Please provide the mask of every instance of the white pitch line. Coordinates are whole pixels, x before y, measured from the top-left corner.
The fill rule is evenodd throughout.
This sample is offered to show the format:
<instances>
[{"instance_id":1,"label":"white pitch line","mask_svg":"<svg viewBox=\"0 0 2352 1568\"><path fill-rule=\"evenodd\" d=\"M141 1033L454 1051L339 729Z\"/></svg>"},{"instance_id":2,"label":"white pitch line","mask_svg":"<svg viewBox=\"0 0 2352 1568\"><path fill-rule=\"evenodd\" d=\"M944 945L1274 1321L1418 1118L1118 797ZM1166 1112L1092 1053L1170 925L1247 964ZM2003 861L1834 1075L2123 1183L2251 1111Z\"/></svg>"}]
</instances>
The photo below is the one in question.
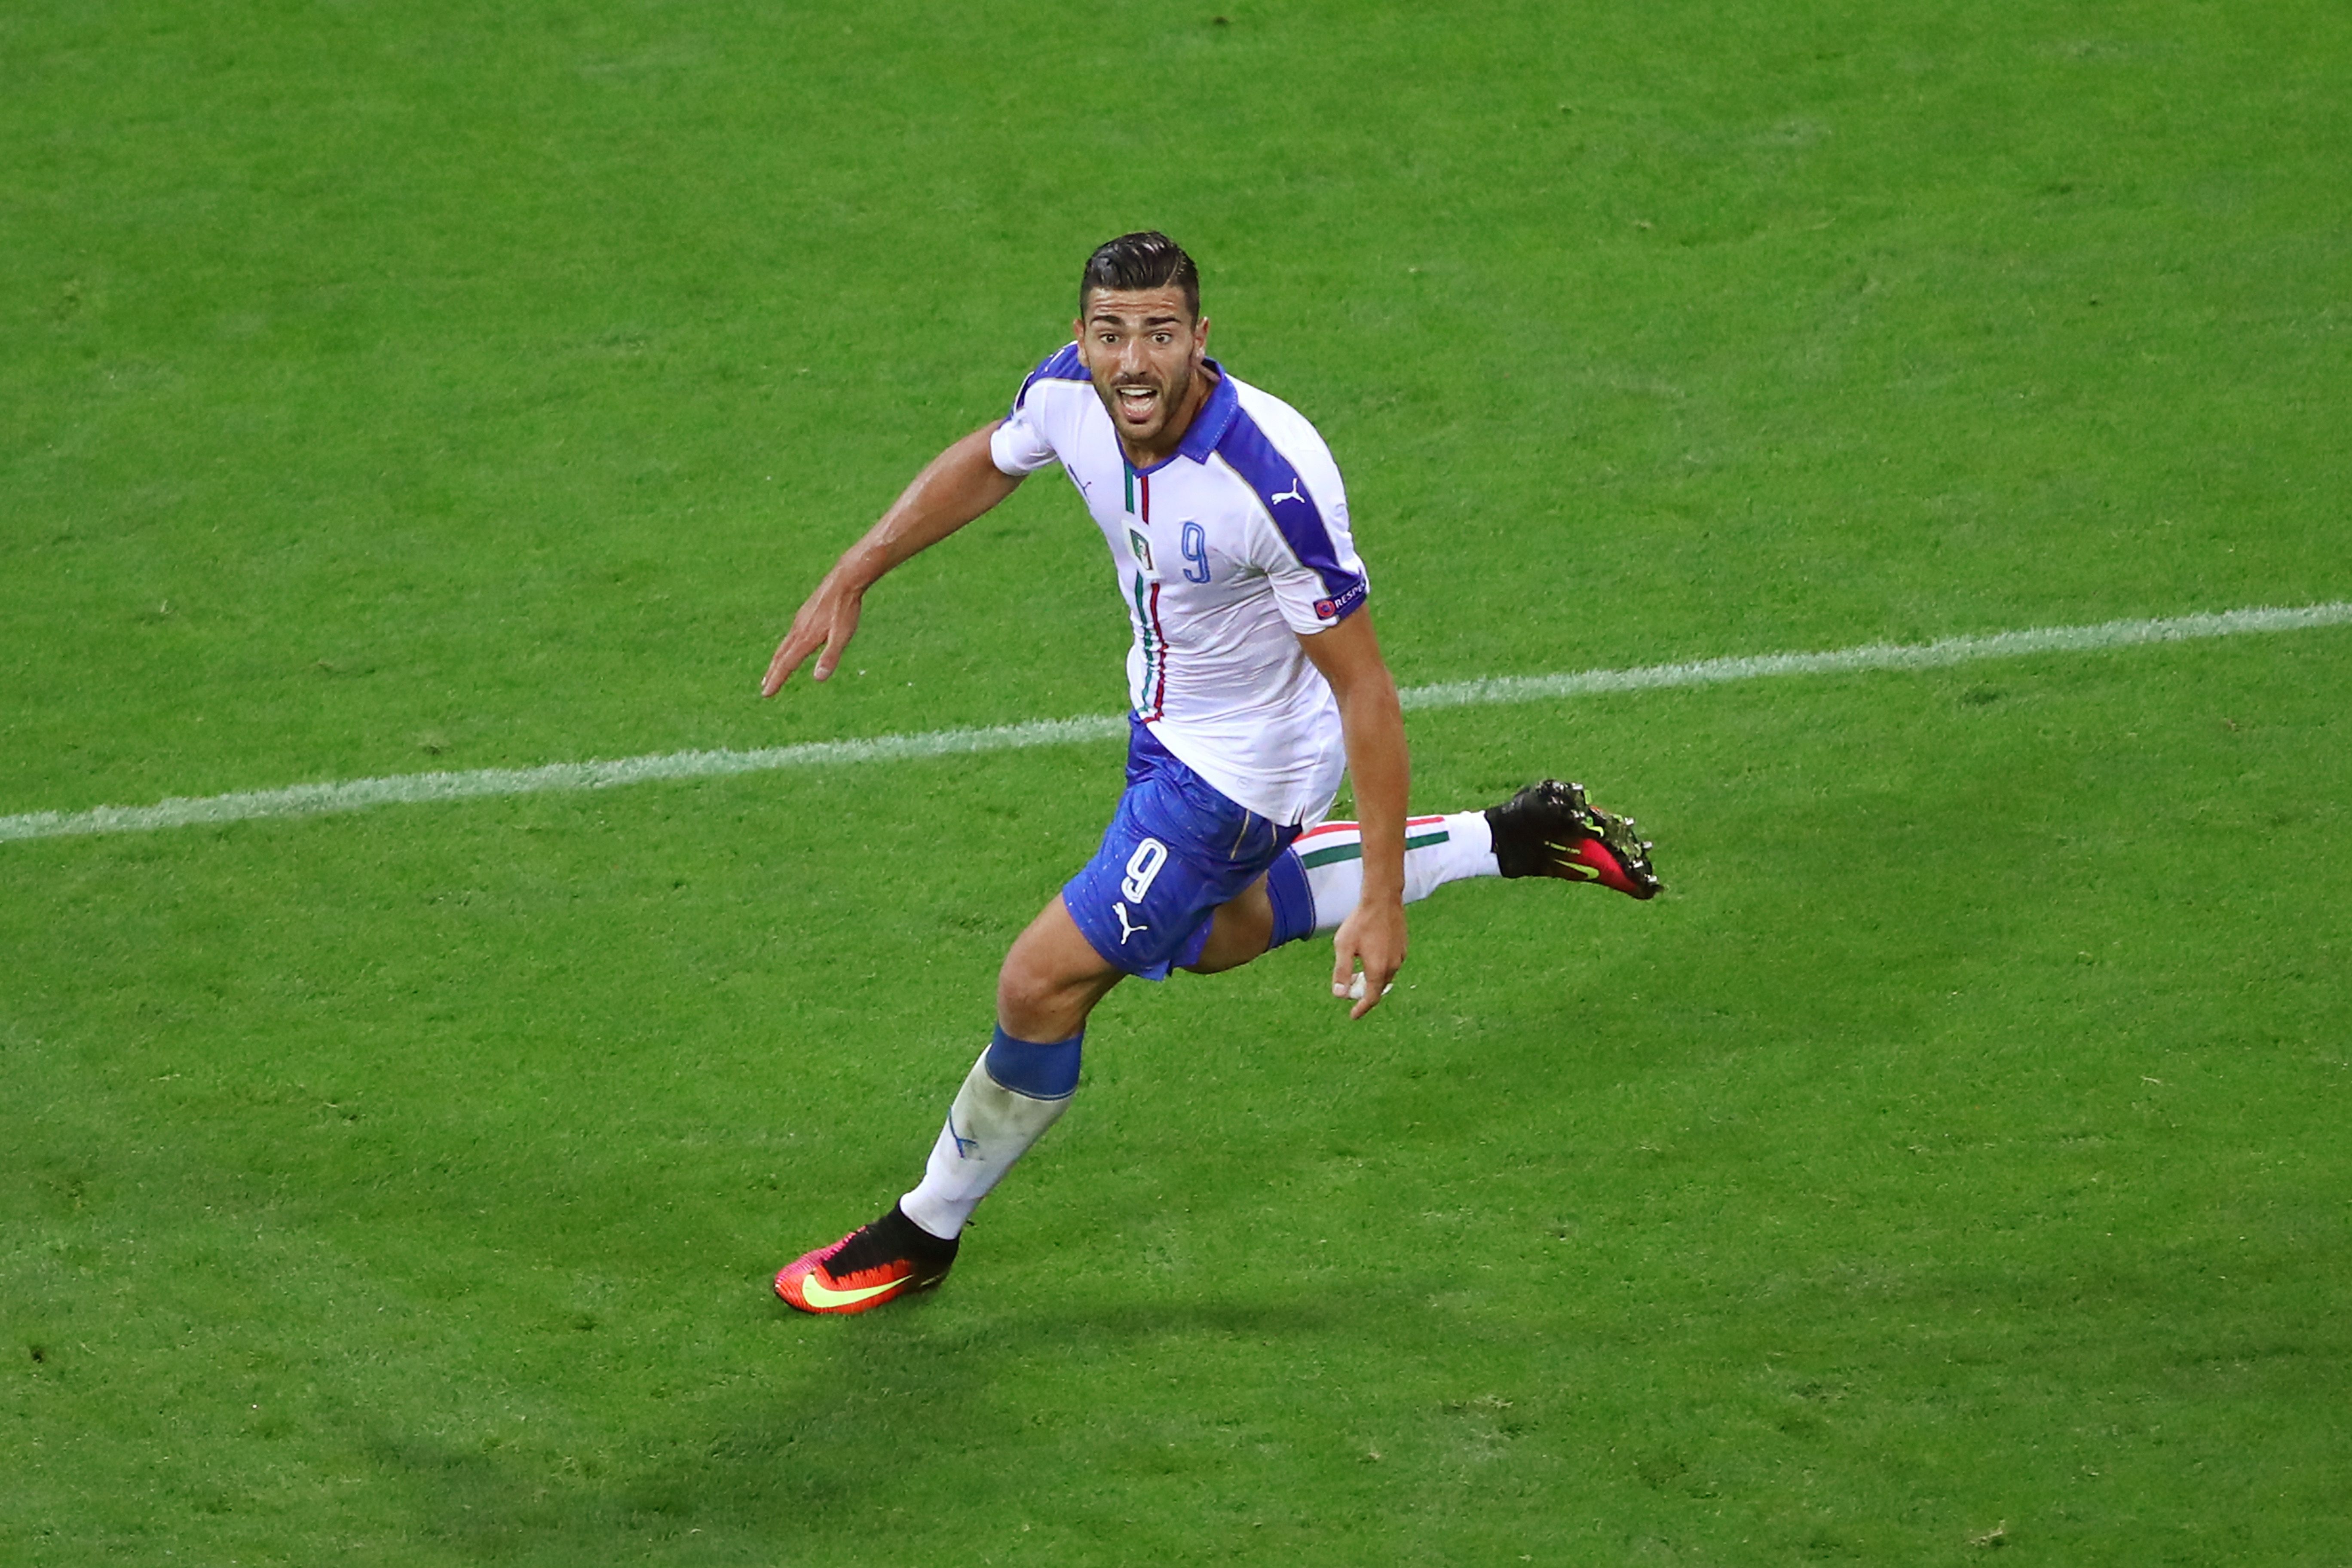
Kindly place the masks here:
<instances>
[{"instance_id":1,"label":"white pitch line","mask_svg":"<svg viewBox=\"0 0 2352 1568\"><path fill-rule=\"evenodd\" d=\"M1702 685L1779 676L1930 668L1987 659L2045 653L2087 652L2138 645L2298 630L2352 623L2352 603L2340 601L2292 608L2254 607L2158 619L2133 619L1950 637L1921 645L1871 644L1831 651L1737 657L1633 668L1531 677L1507 677L1419 687L1402 693L1406 708L1433 708L1507 703L1595 693Z\"/></svg>"},{"instance_id":2,"label":"white pitch line","mask_svg":"<svg viewBox=\"0 0 2352 1568\"><path fill-rule=\"evenodd\" d=\"M713 777L793 768L910 760L1108 740L1125 733L1125 716L1093 716L992 727L790 745L750 751L697 751L525 768L430 773L299 785L196 798L171 798L148 806L102 806L71 813L40 812L0 817L0 841L149 831L171 827L353 811L383 805L606 788L660 780ZM1874 644L1822 652L1735 657L1632 668L1441 683L1405 689L1401 696L1407 710L1509 704L1598 693L1698 686L1772 677L1927 668L2032 654L2088 652L2146 644L2284 632L2352 623L2352 601L2288 608L2257 607L2158 619L2136 619L1952 637L1919 645Z\"/></svg>"}]
</instances>

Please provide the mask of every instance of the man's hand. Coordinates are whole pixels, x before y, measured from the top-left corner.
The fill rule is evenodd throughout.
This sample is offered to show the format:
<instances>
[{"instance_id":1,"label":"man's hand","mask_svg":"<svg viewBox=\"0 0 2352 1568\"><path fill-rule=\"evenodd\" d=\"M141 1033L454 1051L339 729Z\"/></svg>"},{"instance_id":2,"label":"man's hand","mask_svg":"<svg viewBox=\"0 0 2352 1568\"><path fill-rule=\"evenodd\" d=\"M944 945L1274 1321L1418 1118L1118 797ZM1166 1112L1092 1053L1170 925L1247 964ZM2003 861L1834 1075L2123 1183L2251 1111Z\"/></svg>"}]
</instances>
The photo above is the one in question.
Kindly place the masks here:
<instances>
[{"instance_id":1,"label":"man's hand","mask_svg":"<svg viewBox=\"0 0 2352 1568\"><path fill-rule=\"evenodd\" d=\"M813 652L822 648L812 677L821 682L832 676L856 628L862 606L863 588L845 582L841 566L835 566L803 603L767 669L760 689L762 698L772 698Z\"/></svg>"},{"instance_id":2,"label":"man's hand","mask_svg":"<svg viewBox=\"0 0 2352 1568\"><path fill-rule=\"evenodd\" d=\"M813 675L817 681L826 680L837 667L858 625L864 593L886 573L1001 502L1022 482L1019 476L1004 474L994 466L989 441L1000 420L960 438L929 464L865 536L844 554L803 605L761 679L761 695L772 699L812 653L821 649Z\"/></svg>"},{"instance_id":3,"label":"man's hand","mask_svg":"<svg viewBox=\"0 0 2352 1568\"><path fill-rule=\"evenodd\" d=\"M1356 998L1349 1018L1360 1019L1379 1004L1406 958L1406 921L1401 900L1361 900L1335 933L1334 996ZM1360 977L1355 972L1359 962L1362 967Z\"/></svg>"}]
</instances>

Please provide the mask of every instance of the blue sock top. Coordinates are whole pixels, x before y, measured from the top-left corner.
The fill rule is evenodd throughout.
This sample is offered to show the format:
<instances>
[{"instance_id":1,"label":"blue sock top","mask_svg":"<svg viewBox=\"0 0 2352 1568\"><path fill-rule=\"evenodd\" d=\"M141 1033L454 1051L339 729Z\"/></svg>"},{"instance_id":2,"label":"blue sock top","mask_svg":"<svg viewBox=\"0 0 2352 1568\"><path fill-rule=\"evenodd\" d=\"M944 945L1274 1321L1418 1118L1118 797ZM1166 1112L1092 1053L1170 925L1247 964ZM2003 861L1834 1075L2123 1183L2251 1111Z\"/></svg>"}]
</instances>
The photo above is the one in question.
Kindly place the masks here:
<instances>
[{"instance_id":1,"label":"blue sock top","mask_svg":"<svg viewBox=\"0 0 2352 1568\"><path fill-rule=\"evenodd\" d=\"M1003 1088L1034 1099L1050 1100L1066 1098L1075 1091L1079 1077L1084 1031L1064 1041L1045 1043L1026 1041L1012 1037L999 1025L984 1058L987 1073Z\"/></svg>"}]
</instances>

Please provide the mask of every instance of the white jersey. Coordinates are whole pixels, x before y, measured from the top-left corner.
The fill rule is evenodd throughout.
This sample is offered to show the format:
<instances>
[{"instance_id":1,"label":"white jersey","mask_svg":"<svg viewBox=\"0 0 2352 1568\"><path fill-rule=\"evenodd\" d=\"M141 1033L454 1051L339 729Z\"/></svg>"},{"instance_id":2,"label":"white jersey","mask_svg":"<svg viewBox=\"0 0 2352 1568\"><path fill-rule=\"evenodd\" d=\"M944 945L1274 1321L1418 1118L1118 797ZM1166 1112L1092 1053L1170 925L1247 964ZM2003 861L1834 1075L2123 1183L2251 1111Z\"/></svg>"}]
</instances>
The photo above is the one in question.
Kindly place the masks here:
<instances>
[{"instance_id":1,"label":"white jersey","mask_svg":"<svg viewBox=\"0 0 2352 1568\"><path fill-rule=\"evenodd\" d=\"M1369 584L1352 543L1342 478L1320 437L1295 409L1207 362L1218 379L1173 456L1145 470L1131 468L1073 342L1030 374L991 447L998 469L1020 477L1058 460L1080 492L1108 545L1135 637L1128 658L1131 707L1171 752L1232 800L1279 824L1312 824L1329 809L1346 765L1339 711L1328 685L1306 658L1297 637L1335 626L1364 604Z\"/></svg>"}]
</instances>

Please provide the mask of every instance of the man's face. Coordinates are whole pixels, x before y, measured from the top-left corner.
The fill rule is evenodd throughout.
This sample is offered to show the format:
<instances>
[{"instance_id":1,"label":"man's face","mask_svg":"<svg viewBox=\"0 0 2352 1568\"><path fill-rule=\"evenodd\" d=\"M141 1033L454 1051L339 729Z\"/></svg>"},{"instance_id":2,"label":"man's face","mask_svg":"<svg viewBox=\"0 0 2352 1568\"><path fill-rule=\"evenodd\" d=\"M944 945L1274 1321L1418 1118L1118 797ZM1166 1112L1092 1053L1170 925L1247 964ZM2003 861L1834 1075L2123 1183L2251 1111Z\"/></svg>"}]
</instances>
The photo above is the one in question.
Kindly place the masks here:
<instances>
[{"instance_id":1,"label":"man's face","mask_svg":"<svg viewBox=\"0 0 2352 1568\"><path fill-rule=\"evenodd\" d=\"M1084 317L1073 325L1080 357L1123 443L1131 450L1163 454L1174 447L1194 408L1208 331L1208 320L1192 316L1181 289L1172 286L1141 290L1089 290Z\"/></svg>"}]
</instances>

